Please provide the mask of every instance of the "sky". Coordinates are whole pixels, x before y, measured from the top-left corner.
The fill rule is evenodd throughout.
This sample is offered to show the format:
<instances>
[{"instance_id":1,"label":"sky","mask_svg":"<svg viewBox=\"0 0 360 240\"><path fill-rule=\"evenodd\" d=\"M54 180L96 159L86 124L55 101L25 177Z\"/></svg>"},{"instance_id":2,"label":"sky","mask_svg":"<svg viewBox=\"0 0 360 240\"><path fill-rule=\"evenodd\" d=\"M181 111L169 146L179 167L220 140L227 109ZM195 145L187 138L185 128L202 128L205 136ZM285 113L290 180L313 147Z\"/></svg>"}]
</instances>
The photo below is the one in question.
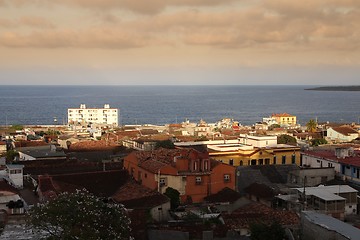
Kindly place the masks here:
<instances>
[{"instance_id":1,"label":"sky","mask_svg":"<svg viewBox=\"0 0 360 240\"><path fill-rule=\"evenodd\" d=\"M130 0L0 0L0 85L156 85L160 84L173 85L217 85L221 84L236 85L271 85L275 84L306 85L360 85L360 0L157 0L142 1Z\"/></svg>"}]
</instances>

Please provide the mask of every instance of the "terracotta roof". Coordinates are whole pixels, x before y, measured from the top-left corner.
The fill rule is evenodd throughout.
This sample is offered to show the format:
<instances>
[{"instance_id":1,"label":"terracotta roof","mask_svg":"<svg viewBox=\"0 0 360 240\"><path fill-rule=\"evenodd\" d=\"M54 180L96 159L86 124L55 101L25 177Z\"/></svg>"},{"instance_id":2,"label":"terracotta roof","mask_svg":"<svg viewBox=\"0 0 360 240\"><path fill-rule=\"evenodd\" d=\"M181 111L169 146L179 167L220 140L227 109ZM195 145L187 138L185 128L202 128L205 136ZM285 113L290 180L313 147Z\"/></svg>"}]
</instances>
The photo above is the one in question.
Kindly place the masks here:
<instances>
[{"instance_id":1,"label":"terracotta roof","mask_svg":"<svg viewBox=\"0 0 360 240\"><path fill-rule=\"evenodd\" d=\"M87 141L77 142L70 145L69 150L70 151L93 151L108 150L115 149L118 147L120 147L120 145L105 141L106 140L101 140L97 141Z\"/></svg>"},{"instance_id":2,"label":"terracotta roof","mask_svg":"<svg viewBox=\"0 0 360 240\"><path fill-rule=\"evenodd\" d=\"M205 201L208 202L213 203L217 203L230 202L230 203L234 202L243 196L238 192L227 187L226 187L222 189L222 190L215 194L210 195L204 198Z\"/></svg>"},{"instance_id":3,"label":"terracotta roof","mask_svg":"<svg viewBox=\"0 0 360 240\"><path fill-rule=\"evenodd\" d=\"M341 163L342 164L352 165L353 166L360 167L360 152L358 151L354 151L355 154L352 156L341 158L336 157L335 152L333 151L304 151L303 154L304 154L312 156L319 158L326 159Z\"/></svg>"},{"instance_id":4,"label":"terracotta roof","mask_svg":"<svg viewBox=\"0 0 360 240\"><path fill-rule=\"evenodd\" d=\"M358 134L358 131L357 131L350 127L346 126L342 126L338 127L334 127L332 128L333 130L346 136L349 136L351 134Z\"/></svg>"},{"instance_id":5,"label":"terracotta roof","mask_svg":"<svg viewBox=\"0 0 360 240\"><path fill-rule=\"evenodd\" d=\"M229 228L234 230L244 228L249 228L249 225L253 223L258 223L262 222L266 224L270 224L275 221L279 222L282 226L291 225L299 225L299 218L296 213L292 211L280 210L276 210L269 207L263 204L257 202L253 202L242 207L229 214L224 213L223 216L225 223Z\"/></svg>"},{"instance_id":6,"label":"terracotta roof","mask_svg":"<svg viewBox=\"0 0 360 240\"><path fill-rule=\"evenodd\" d=\"M190 159L209 158L207 154L201 153L193 149L169 149L162 148L152 151L141 151L133 153L137 156L139 166L151 172L155 173L163 167L169 165L175 167L174 158L178 157Z\"/></svg>"},{"instance_id":7,"label":"terracotta roof","mask_svg":"<svg viewBox=\"0 0 360 240\"><path fill-rule=\"evenodd\" d=\"M273 113L272 116L273 117L295 117L293 115L286 113L276 113L278 114Z\"/></svg>"},{"instance_id":8,"label":"terracotta roof","mask_svg":"<svg viewBox=\"0 0 360 240\"><path fill-rule=\"evenodd\" d=\"M116 170L112 171L93 172L87 173L77 173L71 174L55 175L51 177L58 188L59 191L63 192L67 191L68 192L74 191L76 189L81 189L85 188L90 192L100 197L111 197L117 190L121 186L126 183L129 178L127 171L123 170Z\"/></svg>"},{"instance_id":9,"label":"terracotta roof","mask_svg":"<svg viewBox=\"0 0 360 240\"><path fill-rule=\"evenodd\" d=\"M8 182L4 180L0 180L0 192L4 191L14 193L18 193L18 190L14 187L8 184Z\"/></svg>"},{"instance_id":10,"label":"terracotta roof","mask_svg":"<svg viewBox=\"0 0 360 240\"><path fill-rule=\"evenodd\" d=\"M22 141L18 141L14 142L15 148L24 147L29 147L42 146L49 145L49 144L43 141L35 140L37 141L30 141L20 140Z\"/></svg>"},{"instance_id":11,"label":"terracotta roof","mask_svg":"<svg viewBox=\"0 0 360 240\"><path fill-rule=\"evenodd\" d=\"M146 209L158 206L169 201L169 199L164 195L156 191L152 190L133 181L129 180L129 181L119 188L116 192L112 197L113 200L124 205L127 208L133 208L140 209L144 208Z\"/></svg>"}]
</instances>

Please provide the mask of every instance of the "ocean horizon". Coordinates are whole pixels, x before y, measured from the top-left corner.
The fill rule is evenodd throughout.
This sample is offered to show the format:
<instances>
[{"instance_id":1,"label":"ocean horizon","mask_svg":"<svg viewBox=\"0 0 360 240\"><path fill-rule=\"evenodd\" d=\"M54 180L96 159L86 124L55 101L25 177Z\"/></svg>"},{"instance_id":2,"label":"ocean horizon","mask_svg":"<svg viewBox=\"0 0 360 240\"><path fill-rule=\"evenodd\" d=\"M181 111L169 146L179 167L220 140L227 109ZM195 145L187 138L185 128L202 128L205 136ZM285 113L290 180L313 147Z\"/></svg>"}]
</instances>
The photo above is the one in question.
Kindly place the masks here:
<instances>
[{"instance_id":1,"label":"ocean horizon","mask_svg":"<svg viewBox=\"0 0 360 240\"><path fill-rule=\"evenodd\" d=\"M107 104L120 110L119 125L140 124L158 124L179 123L188 119L192 122L197 122L202 119L210 123L218 121L224 118L231 118L238 121L244 125L251 125L274 113L281 113L286 112L297 116L299 123L303 125L311 119L316 119L320 122L327 122L346 123L359 122L360 114L359 106L360 102L360 93L345 91L309 91L304 89L323 85L205 85L85 85L35 85L30 86L18 85L1 85L0 90L0 125L12 125L16 124L33 125L42 125L55 124L54 119L57 119L57 124L67 123L67 108L78 108L82 103L89 107L96 107L100 108Z\"/></svg>"}]
</instances>

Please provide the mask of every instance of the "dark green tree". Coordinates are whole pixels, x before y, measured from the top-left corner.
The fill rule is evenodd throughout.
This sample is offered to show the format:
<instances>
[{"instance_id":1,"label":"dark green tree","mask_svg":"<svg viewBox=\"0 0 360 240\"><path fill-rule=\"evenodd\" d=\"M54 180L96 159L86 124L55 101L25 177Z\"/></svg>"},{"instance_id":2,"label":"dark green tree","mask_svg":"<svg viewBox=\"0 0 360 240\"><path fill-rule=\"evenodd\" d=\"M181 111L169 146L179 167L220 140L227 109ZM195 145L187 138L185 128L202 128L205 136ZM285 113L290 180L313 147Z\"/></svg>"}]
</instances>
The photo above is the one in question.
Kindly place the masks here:
<instances>
[{"instance_id":1,"label":"dark green tree","mask_svg":"<svg viewBox=\"0 0 360 240\"><path fill-rule=\"evenodd\" d=\"M174 143L170 140L165 140L163 141L158 141L155 146L155 149L161 148L174 149L175 147Z\"/></svg>"},{"instance_id":2,"label":"dark green tree","mask_svg":"<svg viewBox=\"0 0 360 240\"><path fill-rule=\"evenodd\" d=\"M316 139L312 139L311 141L311 145L314 146L318 146L323 144L327 144L327 141L323 138L320 138Z\"/></svg>"},{"instance_id":3,"label":"dark green tree","mask_svg":"<svg viewBox=\"0 0 360 240\"><path fill-rule=\"evenodd\" d=\"M86 191L82 190L75 193L62 193L56 198L42 205L32 208L29 214L29 223L32 228L40 233L45 233L45 239L52 240L59 239L88 239L92 240L99 239L130 239L130 221L123 207L117 204L109 204L98 198Z\"/></svg>"},{"instance_id":4,"label":"dark green tree","mask_svg":"<svg viewBox=\"0 0 360 240\"><path fill-rule=\"evenodd\" d=\"M179 191L173 188L169 187L165 190L164 196L165 195L170 199L171 209L173 209L177 208L180 204L180 195Z\"/></svg>"},{"instance_id":5,"label":"dark green tree","mask_svg":"<svg viewBox=\"0 0 360 240\"><path fill-rule=\"evenodd\" d=\"M281 134L283 135L279 135L277 138L277 143L280 144L290 144L295 145L297 142L297 140L293 137L289 135L285 134Z\"/></svg>"},{"instance_id":6,"label":"dark green tree","mask_svg":"<svg viewBox=\"0 0 360 240\"><path fill-rule=\"evenodd\" d=\"M17 151L13 150L8 150L6 153L6 161L9 163L13 162L16 156L17 158L19 155L19 153Z\"/></svg>"},{"instance_id":7,"label":"dark green tree","mask_svg":"<svg viewBox=\"0 0 360 240\"><path fill-rule=\"evenodd\" d=\"M268 129L268 130L272 130L276 128L280 128L281 126L278 124L273 124L269 126Z\"/></svg>"},{"instance_id":8,"label":"dark green tree","mask_svg":"<svg viewBox=\"0 0 360 240\"><path fill-rule=\"evenodd\" d=\"M285 229L277 222L273 222L270 226L265 224L266 223L254 223L250 225L251 239L254 240L283 240L285 237Z\"/></svg>"}]
</instances>

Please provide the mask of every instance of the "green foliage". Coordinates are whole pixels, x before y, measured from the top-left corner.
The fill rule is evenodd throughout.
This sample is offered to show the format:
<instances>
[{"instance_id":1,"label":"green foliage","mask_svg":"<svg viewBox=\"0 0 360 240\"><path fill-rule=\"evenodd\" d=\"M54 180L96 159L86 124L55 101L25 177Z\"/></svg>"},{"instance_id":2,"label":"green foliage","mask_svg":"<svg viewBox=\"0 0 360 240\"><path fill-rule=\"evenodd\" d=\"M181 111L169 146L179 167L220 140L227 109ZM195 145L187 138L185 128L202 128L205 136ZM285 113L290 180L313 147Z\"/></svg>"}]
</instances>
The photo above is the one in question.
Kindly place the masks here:
<instances>
[{"instance_id":1,"label":"green foliage","mask_svg":"<svg viewBox=\"0 0 360 240\"><path fill-rule=\"evenodd\" d=\"M75 193L63 193L53 200L46 203L46 204L34 207L30 210L29 217L29 223L32 228L40 233L46 233L45 239L102 239L130 239L130 221L126 214L125 210L122 206L115 204L108 204L86 191L82 190Z\"/></svg>"},{"instance_id":2,"label":"green foliage","mask_svg":"<svg viewBox=\"0 0 360 240\"><path fill-rule=\"evenodd\" d=\"M169 187L165 190L164 196L165 195L170 198L171 209L173 209L177 208L180 204L180 192L173 188Z\"/></svg>"},{"instance_id":3,"label":"green foliage","mask_svg":"<svg viewBox=\"0 0 360 240\"><path fill-rule=\"evenodd\" d=\"M314 146L318 146L323 144L327 144L328 142L323 138L319 138L321 139L312 139L311 141L311 145Z\"/></svg>"},{"instance_id":4,"label":"green foliage","mask_svg":"<svg viewBox=\"0 0 360 240\"><path fill-rule=\"evenodd\" d=\"M249 237L253 240L265 240L263 239L270 240L283 240L285 237L285 230L279 223L275 222L269 226L263 223L254 223L250 225L251 237Z\"/></svg>"},{"instance_id":5,"label":"green foliage","mask_svg":"<svg viewBox=\"0 0 360 240\"><path fill-rule=\"evenodd\" d=\"M19 155L19 153L17 151L13 150L8 150L6 153L6 159L9 163L10 162L14 161L15 157L18 157Z\"/></svg>"},{"instance_id":6,"label":"green foliage","mask_svg":"<svg viewBox=\"0 0 360 240\"><path fill-rule=\"evenodd\" d=\"M23 130L24 128L24 126L22 125L16 124L18 125L13 125L9 128L12 130Z\"/></svg>"},{"instance_id":7,"label":"green foliage","mask_svg":"<svg viewBox=\"0 0 360 240\"><path fill-rule=\"evenodd\" d=\"M293 145L297 143L296 139L295 138L291 136L286 134L281 134L283 135L279 135L277 138L277 143L280 144L293 144Z\"/></svg>"},{"instance_id":8,"label":"green foliage","mask_svg":"<svg viewBox=\"0 0 360 240\"><path fill-rule=\"evenodd\" d=\"M163 141L158 141L155 146L155 149L161 148L174 149L175 147L174 143L170 140L165 140Z\"/></svg>"},{"instance_id":9,"label":"green foliage","mask_svg":"<svg viewBox=\"0 0 360 240\"><path fill-rule=\"evenodd\" d=\"M310 119L308 123L306 125L308 132L311 132L312 133L316 131L317 127L317 123L314 119Z\"/></svg>"},{"instance_id":10,"label":"green foliage","mask_svg":"<svg viewBox=\"0 0 360 240\"><path fill-rule=\"evenodd\" d=\"M273 124L269 126L268 129L268 130L272 130L276 128L280 128L281 126L278 124Z\"/></svg>"}]
</instances>

